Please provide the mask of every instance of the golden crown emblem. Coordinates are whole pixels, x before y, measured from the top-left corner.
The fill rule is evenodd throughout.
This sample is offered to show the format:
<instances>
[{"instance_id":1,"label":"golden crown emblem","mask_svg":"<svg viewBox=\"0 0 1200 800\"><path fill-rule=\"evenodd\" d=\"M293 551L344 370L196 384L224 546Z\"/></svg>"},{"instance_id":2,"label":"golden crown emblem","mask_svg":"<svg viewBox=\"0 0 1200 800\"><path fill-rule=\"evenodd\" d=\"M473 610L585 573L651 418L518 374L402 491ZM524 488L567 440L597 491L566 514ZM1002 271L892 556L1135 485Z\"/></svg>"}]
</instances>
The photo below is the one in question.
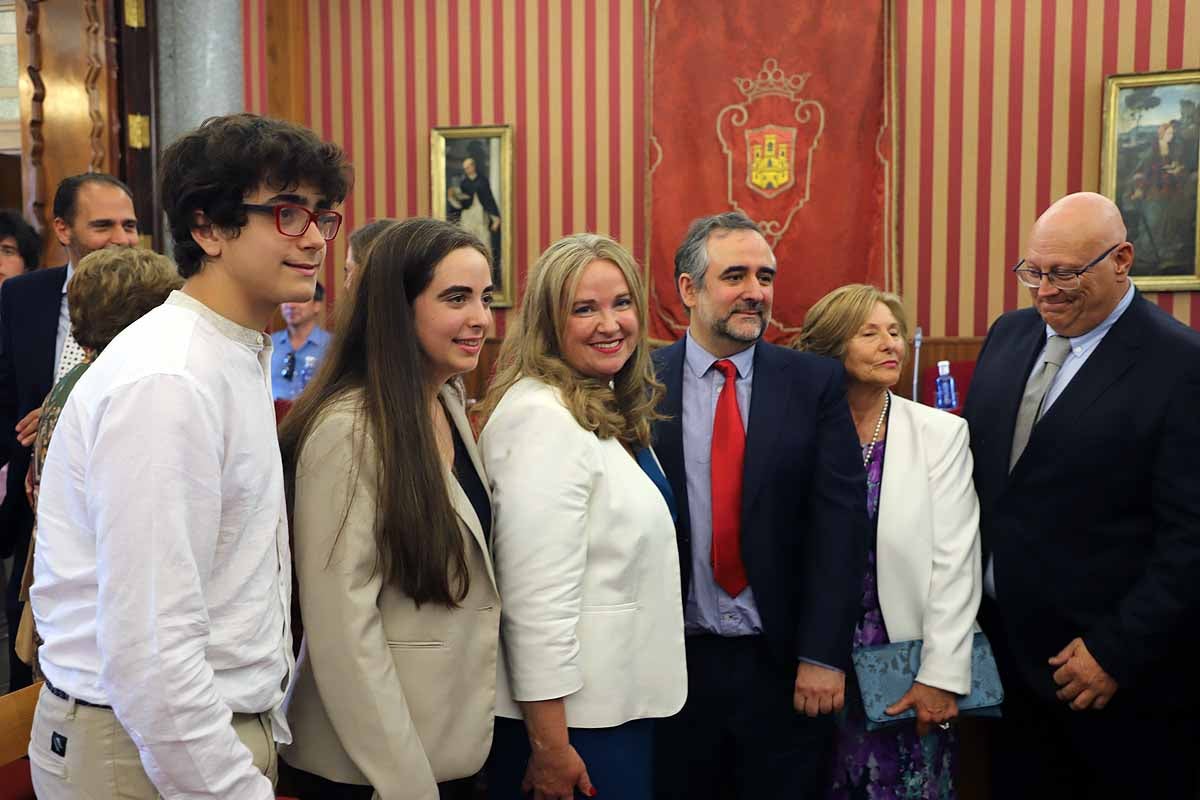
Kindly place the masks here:
<instances>
[{"instance_id":1,"label":"golden crown emblem","mask_svg":"<svg viewBox=\"0 0 1200 800\"><path fill-rule=\"evenodd\" d=\"M756 77L750 78L735 77L733 80L748 101L752 101L756 98L767 95L780 95L792 100L800 99L800 93L812 73L799 73L787 76L774 58L767 58Z\"/></svg>"}]
</instances>

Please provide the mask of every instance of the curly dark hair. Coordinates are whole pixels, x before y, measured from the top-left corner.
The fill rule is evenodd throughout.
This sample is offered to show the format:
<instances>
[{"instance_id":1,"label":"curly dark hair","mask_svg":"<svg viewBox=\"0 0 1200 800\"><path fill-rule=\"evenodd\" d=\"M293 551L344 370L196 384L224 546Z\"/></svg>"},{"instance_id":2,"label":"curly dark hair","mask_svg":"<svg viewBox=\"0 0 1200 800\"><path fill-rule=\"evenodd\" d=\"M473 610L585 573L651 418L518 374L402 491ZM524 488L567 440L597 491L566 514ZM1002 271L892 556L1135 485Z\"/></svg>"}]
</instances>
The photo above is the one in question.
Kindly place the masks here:
<instances>
[{"instance_id":1,"label":"curly dark hair","mask_svg":"<svg viewBox=\"0 0 1200 800\"><path fill-rule=\"evenodd\" d=\"M39 268L41 240L34 228L27 223L18 211L10 209L0 210L0 238L11 236L15 239L19 254L23 261L26 272Z\"/></svg>"},{"instance_id":2,"label":"curly dark hair","mask_svg":"<svg viewBox=\"0 0 1200 800\"><path fill-rule=\"evenodd\" d=\"M280 192L306 182L315 186L325 206L341 203L352 186L353 172L343 150L336 144L321 141L311 130L291 122L244 113L206 119L198 128L181 136L164 151L160 168L161 197L173 242L173 253L181 276L188 279L201 269L205 254L191 236L196 210L202 211L212 223L228 231L238 231L247 224L247 214L240 204L260 187L267 186Z\"/></svg>"}]
</instances>

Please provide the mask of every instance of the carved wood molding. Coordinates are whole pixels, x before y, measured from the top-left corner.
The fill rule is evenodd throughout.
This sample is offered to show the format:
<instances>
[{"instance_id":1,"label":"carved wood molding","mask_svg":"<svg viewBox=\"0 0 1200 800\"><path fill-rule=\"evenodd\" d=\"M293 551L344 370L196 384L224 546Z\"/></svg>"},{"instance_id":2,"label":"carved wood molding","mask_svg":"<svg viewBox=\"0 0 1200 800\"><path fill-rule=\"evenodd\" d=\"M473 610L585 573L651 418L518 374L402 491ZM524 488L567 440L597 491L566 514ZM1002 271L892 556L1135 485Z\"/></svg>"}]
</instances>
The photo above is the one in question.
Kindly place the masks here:
<instances>
[{"instance_id":1,"label":"carved wood molding","mask_svg":"<svg viewBox=\"0 0 1200 800\"><path fill-rule=\"evenodd\" d=\"M106 156L105 130L106 120L101 106L100 89L100 81L104 73L104 52L105 45L101 11L96 0L85 0L83 7L87 23L85 29L87 49L87 70L85 74L85 90L88 100L88 111L91 124L89 138L91 153L89 171L104 172Z\"/></svg>"},{"instance_id":2,"label":"carved wood molding","mask_svg":"<svg viewBox=\"0 0 1200 800\"><path fill-rule=\"evenodd\" d=\"M28 63L27 72L32 88L31 100L27 121L29 136L29 164L24 177L25 218L40 235L45 227L45 204L43 191L44 179L43 155L45 142L43 134L45 86L41 76L42 62L42 46L40 30L40 7L42 0L24 0L27 12L24 31L28 46Z\"/></svg>"}]
</instances>

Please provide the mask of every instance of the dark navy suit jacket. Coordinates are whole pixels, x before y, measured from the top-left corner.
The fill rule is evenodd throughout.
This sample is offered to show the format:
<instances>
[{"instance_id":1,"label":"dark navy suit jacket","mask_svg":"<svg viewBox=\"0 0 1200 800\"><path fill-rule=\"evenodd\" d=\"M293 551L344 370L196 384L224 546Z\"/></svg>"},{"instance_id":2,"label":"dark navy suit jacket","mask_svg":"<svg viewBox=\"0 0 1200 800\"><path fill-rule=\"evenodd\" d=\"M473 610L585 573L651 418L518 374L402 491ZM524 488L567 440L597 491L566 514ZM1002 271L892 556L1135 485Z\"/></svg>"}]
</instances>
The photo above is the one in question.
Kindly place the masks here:
<instances>
[{"instance_id":1,"label":"dark navy suit jacket","mask_svg":"<svg viewBox=\"0 0 1200 800\"><path fill-rule=\"evenodd\" d=\"M862 610L860 606L867 529L866 480L858 441L845 399L844 370L836 361L761 342L756 347L744 466L741 542L742 557L771 652L793 668L798 657L848 670L853 630ZM658 377L668 390L659 410L669 418L655 424L654 446L678 502L677 535L685 599L691 580L691 543L681 421L681 399L686 337L653 354Z\"/></svg>"},{"instance_id":2,"label":"dark navy suit jacket","mask_svg":"<svg viewBox=\"0 0 1200 800\"><path fill-rule=\"evenodd\" d=\"M67 268L63 266L38 270L7 279L0 288L0 457L8 466L7 493L0 511L0 552L9 553L18 550L18 561L23 565L32 523L32 514L24 490L24 481L31 457L31 448L17 445L14 429L17 422L34 409L40 407L53 385L54 358L62 294Z\"/></svg>"},{"instance_id":3,"label":"dark navy suit jacket","mask_svg":"<svg viewBox=\"0 0 1200 800\"><path fill-rule=\"evenodd\" d=\"M1009 474L1009 460L1017 409L1033 364L1045 343L1045 324L1033 308L1007 313L993 324L978 359L964 413L970 427L985 558L993 555L996 592L1007 645L1020 678L1047 701L1054 701L1055 686L1046 660L1079 636L1099 663L1121 686L1105 713L1138 706L1141 693L1155 710L1196 706L1200 693L1195 677L1200 599L1200 337L1138 294L1033 430L1026 449Z\"/></svg>"}]
</instances>

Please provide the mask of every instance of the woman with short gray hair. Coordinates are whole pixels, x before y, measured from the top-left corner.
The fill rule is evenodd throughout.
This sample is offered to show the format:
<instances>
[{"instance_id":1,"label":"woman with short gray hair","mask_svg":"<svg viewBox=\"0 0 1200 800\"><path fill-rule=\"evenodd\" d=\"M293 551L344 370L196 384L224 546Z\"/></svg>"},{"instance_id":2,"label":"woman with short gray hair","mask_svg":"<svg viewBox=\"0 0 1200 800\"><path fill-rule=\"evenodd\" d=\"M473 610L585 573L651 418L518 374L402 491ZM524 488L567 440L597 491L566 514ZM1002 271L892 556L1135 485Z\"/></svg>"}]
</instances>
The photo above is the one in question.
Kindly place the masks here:
<instances>
[{"instance_id":1,"label":"woman with short gray hair","mask_svg":"<svg viewBox=\"0 0 1200 800\"><path fill-rule=\"evenodd\" d=\"M862 580L862 613L853 638L854 650L909 640L923 640L919 667L908 691L884 712L889 716L915 710L915 718L871 730L854 674L848 676L847 712L836 737L829 798L839 800L862 796L933 799L953 797L957 738L951 723L958 715L957 699L970 693L974 624L982 592L978 501L972 484L972 463L966 423L962 419L891 394L905 360L908 328L900 298L867 285L855 284L835 289L809 309L796 348L839 359L845 367L849 408L860 438L867 478L868 513L873 523L866 570Z\"/></svg>"}]
</instances>

